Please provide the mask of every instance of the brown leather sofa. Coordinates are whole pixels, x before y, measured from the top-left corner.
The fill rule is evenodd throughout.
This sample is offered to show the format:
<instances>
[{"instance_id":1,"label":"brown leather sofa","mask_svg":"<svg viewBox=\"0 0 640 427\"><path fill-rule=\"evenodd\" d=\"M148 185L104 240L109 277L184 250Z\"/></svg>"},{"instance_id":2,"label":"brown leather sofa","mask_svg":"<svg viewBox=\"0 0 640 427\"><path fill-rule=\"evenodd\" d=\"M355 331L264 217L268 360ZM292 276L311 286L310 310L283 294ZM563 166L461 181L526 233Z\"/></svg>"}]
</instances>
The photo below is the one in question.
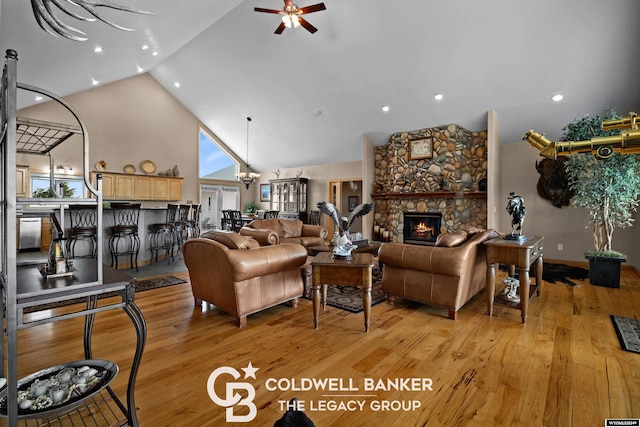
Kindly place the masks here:
<instances>
[{"instance_id":1,"label":"brown leather sofa","mask_svg":"<svg viewBox=\"0 0 640 427\"><path fill-rule=\"evenodd\" d=\"M453 320L457 319L458 311L462 306L486 286L486 249L482 242L500 236L496 230L482 230L471 226L452 233L441 234L436 242L435 246L425 246L396 243L383 244L379 252L379 261L383 266L382 290L387 294L387 301L393 305L397 296L423 303L435 305L449 309L448 317Z\"/></svg>"},{"instance_id":2,"label":"brown leather sofa","mask_svg":"<svg viewBox=\"0 0 640 427\"><path fill-rule=\"evenodd\" d=\"M314 246L324 245L328 232L323 226L306 224L299 220L295 220L272 218L273 219L255 220L240 229L240 234L244 236L252 237L258 241L262 246L286 243L295 243L300 244L307 248Z\"/></svg>"},{"instance_id":3,"label":"brown leather sofa","mask_svg":"<svg viewBox=\"0 0 640 427\"><path fill-rule=\"evenodd\" d=\"M297 298L302 296L304 288L300 268L307 260L307 252L303 246L296 244L290 244L262 247L253 239L245 237L233 232L212 230L202 233L201 238L191 239L184 243L183 254L189 273L194 300L197 305L203 300L235 316L238 327L246 326L248 315L291 300L293 306L297 306Z\"/></svg>"}]
</instances>

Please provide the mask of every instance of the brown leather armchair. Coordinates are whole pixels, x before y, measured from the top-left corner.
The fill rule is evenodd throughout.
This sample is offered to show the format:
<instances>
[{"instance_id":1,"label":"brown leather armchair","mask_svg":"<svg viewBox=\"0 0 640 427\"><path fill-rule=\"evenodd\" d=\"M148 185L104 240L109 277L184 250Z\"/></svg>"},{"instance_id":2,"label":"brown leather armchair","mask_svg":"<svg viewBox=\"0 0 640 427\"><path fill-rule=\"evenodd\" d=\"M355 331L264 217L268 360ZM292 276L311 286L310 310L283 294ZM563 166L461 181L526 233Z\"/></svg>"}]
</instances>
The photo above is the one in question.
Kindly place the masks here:
<instances>
[{"instance_id":1,"label":"brown leather armchair","mask_svg":"<svg viewBox=\"0 0 640 427\"><path fill-rule=\"evenodd\" d=\"M436 246L425 246L396 243L382 244L379 253L379 261L383 266L382 290L387 294L387 302L393 304L397 295L411 300L443 307L449 310L448 317L453 320L457 319L458 311L462 306L486 286L486 249L482 242L500 236L495 230L470 229L439 235Z\"/></svg>"},{"instance_id":2,"label":"brown leather armchair","mask_svg":"<svg viewBox=\"0 0 640 427\"><path fill-rule=\"evenodd\" d=\"M197 306L202 299L235 316L238 327L246 326L248 315L291 300L293 306L297 306L297 298L302 296L304 288L300 268L307 260L307 252L303 246L294 244L260 247L256 241L233 232L212 230L202 234L202 238L190 239L184 243L183 254L189 273L194 300Z\"/></svg>"},{"instance_id":3,"label":"brown leather armchair","mask_svg":"<svg viewBox=\"0 0 640 427\"><path fill-rule=\"evenodd\" d=\"M246 226L241 228L240 235L252 237L258 241L261 245L272 245L286 243L295 243L300 244L307 248L314 246L324 245L328 232L323 226L317 225L305 224L299 220L273 218L262 220L254 220Z\"/></svg>"}]
</instances>

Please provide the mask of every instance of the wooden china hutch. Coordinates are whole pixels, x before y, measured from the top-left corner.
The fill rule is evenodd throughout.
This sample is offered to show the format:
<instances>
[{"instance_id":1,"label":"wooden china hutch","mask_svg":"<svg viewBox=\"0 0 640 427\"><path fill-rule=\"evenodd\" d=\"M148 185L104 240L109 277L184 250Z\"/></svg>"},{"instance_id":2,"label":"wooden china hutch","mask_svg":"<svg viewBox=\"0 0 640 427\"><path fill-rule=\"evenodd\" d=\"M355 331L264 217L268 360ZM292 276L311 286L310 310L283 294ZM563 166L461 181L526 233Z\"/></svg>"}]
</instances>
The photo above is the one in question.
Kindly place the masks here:
<instances>
[{"instance_id":1,"label":"wooden china hutch","mask_svg":"<svg viewBox=\"0 0 640 427\"><path fill-rule=\"evenodd\" d=\"M307 206L308 188L308 179L299 177L297 178L291 178L270 180L271 194L271 202L270 204L271 210L279 211L279 217L287 219L300 219L306 224L308 220Z\"/></svg>"}]
</instances>

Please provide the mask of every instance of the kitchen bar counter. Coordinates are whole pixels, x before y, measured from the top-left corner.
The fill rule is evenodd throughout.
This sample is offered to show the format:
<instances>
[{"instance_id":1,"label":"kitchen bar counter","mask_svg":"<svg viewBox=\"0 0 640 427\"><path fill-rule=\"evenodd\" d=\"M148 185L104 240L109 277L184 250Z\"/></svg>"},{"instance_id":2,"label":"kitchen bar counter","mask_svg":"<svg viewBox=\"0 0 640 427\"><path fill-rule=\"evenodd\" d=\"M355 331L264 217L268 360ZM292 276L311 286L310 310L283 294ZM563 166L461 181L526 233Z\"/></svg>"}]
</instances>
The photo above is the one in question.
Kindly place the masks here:
<instances>
[{"instance_id":1,"label":"kitchen bar counter","mask_svg":"<svg viewBox=\"0 0 640 427\"><path fill-rule=\"evenodd\" d=\"M142 266L150 264L151 258L151 252L149 248L149 237L148 230L150 224L159 223L165 223L167 207L146 207L142 206L140 210L139 220L138 224L140 244L140 248L138 256L138 265ZM111 256L109 250L108 243L111 228L114 224L114 218L112 209L108 207L103 207L103 257L102 262L107 265L111 265ZM83 256L89 252L89 242L82 240L78 240L76 244L75 251L76 256ZM120 257L120 264L119 268L129 268L128 257ZM67 210L65 210L64 227L67 228L71 225ZM42 216L49 217L49 212L42 212ZM59 217L59 209L55 209L55 211ZM37 212L29 212L29 214L34 214ZM128 264L124 265L125 261Z\"/></svg>"}]
</instances>

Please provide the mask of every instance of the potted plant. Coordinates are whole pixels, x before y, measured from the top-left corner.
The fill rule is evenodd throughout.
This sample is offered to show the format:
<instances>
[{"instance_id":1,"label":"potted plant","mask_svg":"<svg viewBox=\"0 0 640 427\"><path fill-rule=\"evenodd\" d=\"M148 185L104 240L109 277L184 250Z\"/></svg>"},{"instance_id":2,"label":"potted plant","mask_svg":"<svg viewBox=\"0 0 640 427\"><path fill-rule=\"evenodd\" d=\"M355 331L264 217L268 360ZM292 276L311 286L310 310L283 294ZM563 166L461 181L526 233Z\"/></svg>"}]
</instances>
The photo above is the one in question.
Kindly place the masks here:
<instances>
[{"instance_id":1,"label":"potted plant","mask_svg":"<svg viewBox=\"0 0 640 427\"><path fill-rule=\"evenodd\" d=\"M254 214L257 212L258 208L257 204L255 202L251 201L247 203L245 207L245 212L248 214Z\"/></svg>"},{"instance_id":2,"label":"potted plant","mask_svg":"<svg viewBox=\"0 0 640 427\"><path fill-rule=\"evenodd\" d=\"M637 156L615 152L609 158L599 159L590 153L571 154L565 163L570 188L575 192L571 202L572 206L588 209L593 235L594 248L584 254L589 261L589 276L591 284L610 287L619 287L620 268L622 262L627 260L625 255L613 250L612 243L613 232L617 228L632 227L633 221L632 214L637 208L640 195L640 160ZM602 115L593 117L585 116L564 127L563 141L585 141L595 137L610 136L617 131L602 131L602 121L621 118L614 110L605 110Z\"/></svg>"}]
</instances>

